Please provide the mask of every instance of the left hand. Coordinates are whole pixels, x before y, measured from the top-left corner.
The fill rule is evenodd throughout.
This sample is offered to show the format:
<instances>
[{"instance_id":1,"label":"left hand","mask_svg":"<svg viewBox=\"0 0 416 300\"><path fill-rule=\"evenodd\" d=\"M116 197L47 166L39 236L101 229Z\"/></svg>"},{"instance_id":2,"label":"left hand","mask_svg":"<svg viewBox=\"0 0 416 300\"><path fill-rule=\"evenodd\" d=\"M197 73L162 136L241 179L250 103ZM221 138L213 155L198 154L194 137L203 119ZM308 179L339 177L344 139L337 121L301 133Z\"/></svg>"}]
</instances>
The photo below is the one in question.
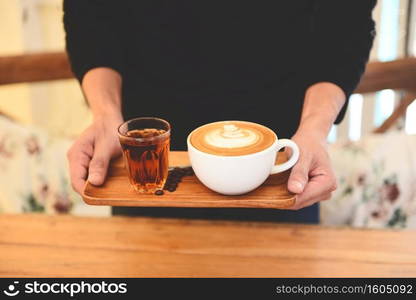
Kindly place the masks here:
<instances>
[{"instance_id":1,"label":"left hand","mask_svg":"<svg viewBox=\"0 0 416 300\"><path fill-rule=\"evenodd\" d=\"M327 149L327 144L326 140L321 138L319 134L315 135L312 131L299 131L291 138L298 146L300 150L300 156L298 161L292 169L288 183L288 188L290 192L297 194L296 203L288 209L297 210L312 205L317 202L330 199L332 192L337 188L336 179L331 164Z\"/></svg>"}]
</instances>

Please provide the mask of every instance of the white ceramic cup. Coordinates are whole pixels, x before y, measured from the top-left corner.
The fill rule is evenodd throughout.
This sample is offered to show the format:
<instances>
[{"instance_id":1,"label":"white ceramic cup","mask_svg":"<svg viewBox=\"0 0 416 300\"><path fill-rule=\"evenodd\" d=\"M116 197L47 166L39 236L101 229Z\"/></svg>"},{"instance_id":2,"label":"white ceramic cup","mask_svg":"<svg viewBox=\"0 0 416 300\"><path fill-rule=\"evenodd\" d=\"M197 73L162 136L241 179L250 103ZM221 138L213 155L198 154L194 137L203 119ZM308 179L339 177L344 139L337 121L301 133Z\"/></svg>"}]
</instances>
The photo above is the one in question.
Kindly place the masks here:
<instances>
[{"instance_id":1,"label":"white ceramic cup","mask_svg":"<svg viewBox=\"0 0 416 300\"><path fill-rule=\"evenodd\" d=\"M212 190L225 195L238 195L247 193L257 188L271 175L285 171L293 167L298 160L299 156L299 149L295 142L288 139L278 139L275 133L275 142L269 147L261 151L251 154L236 156L224 156L211 154L203 152L197 149L191 144L190 139L191 135L197 128L189 134L187 139L188 153L191 164L194 171L199 180L206 186ZM291 157L285 162L281 164L275 165L275 162L280 149L288 146L292 151Z\"/></svg>"}]
</instances>

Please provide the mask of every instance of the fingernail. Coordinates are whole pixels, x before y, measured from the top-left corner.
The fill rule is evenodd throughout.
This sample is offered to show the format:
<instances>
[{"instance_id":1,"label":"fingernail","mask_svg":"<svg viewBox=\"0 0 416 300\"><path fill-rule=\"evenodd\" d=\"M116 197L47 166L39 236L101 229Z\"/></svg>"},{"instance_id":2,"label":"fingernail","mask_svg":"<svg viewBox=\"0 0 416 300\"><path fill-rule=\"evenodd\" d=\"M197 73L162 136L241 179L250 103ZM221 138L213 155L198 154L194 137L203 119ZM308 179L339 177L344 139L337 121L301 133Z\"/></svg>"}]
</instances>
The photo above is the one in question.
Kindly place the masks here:
<instances>
[{"instance_id":1,"label":"fingernail","mask_svg":"<svg viewBox=\"0 0 416 300\"><path fill-rule=\"evenodd\" d=\"M303 184L298 181L292 181L291 185L293 189L297 192L301 192L303 189Z\"/></svg>"},{"instance_id":2,"label":"fingernail","mask_svg":"<svg viewBox=\"0 0 416 300\"><path fill-rule=\"evenodd\" d=\"M93 173L89 175L88 180L89 181L94 184L95 183L99 182L100 180L100 176L98 174L94 173Z\"/></svg>"}]
</instances>

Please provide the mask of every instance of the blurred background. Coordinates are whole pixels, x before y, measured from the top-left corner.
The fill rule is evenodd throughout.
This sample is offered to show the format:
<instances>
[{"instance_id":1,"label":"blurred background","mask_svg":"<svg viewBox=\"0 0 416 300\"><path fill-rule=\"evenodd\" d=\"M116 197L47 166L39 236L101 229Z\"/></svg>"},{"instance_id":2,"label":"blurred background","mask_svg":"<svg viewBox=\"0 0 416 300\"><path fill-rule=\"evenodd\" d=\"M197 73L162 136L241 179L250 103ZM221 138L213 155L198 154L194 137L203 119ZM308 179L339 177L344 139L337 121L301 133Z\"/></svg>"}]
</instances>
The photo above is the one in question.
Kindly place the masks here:
<instances>
[{"instance_id":1,"label":"blurred background","mask_svg":"<svg viewBox=\"0 0 416 300\"><path fill-rule=\"evenodd\" d=\"M368 83L361 86L351 98L347 115L342 124L333 127L329 136L330 152L339 183L339 187L332 200L321 204L321 219L323 224L379 228L385 227L406 228L416 228L416 117L416 86L409 85L415 67L413 57L416 51L416 3L412 0L379 0L374 13L377 26L377 37L371 53L372 72L368 77ZM93 207L85 205L77 194L72 191L67 173L66 152L72 141L92 120L78 83L74 78L30 83L14 83L0 82L0 213L40 212L53 214L66 213L78 215L91 215L110 216L109 207ZM0 78L7 78L7 70L1 67L2 58L37 53L64 52L64 34L62 22L62 0L0 0L0 68ZM389 82L398 78L397 74L404 76L403 85Z\"/></svg>"},{"instance_id":2,"label":"blurred background","mask_svg":"<svg viewBox=\"0 0 416 300\"><path fill-rule=\"evenodd\" d=\"M79 134L85 126L89 123L90 117L78 84L76 80L58 80L43 83L17 84L0 86L0 111L12 117L23 124L33 124L46 130L51 134L65 136L73 136ZM0 55L5 56L36 52L64 51L65 45L65 35L62 23L62 0L0 0Z\"/></svg>"}]
</instances>

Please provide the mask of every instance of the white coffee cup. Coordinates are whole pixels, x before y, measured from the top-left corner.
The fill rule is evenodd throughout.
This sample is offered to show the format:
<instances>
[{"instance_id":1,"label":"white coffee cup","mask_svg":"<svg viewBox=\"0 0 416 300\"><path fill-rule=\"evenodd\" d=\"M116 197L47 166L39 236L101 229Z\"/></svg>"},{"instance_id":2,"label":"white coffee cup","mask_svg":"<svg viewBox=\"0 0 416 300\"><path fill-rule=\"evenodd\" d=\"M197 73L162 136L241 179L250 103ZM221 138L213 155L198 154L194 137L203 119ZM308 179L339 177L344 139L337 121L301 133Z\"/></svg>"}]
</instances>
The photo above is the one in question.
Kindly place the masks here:
<instances>
[{"instance_id":1,"label":"white coffee cup","mask_svg":"<svg viewBox=\"0 0 416 300\"><path fill-rule=\"evenodd\" d=\"M191 164L194 171L199 180L206 186L212 190L225 195L238 195L247 193L257 188L272 174L276 174L287 170L294 166L298 160L299 156L299 149L294 141L287 139L278 139L276 135L274 143L269 147L258 152L244 155L234 156L225 156L208 153L196 149L191 143L190 138L192 134L197 128L189 134L187 139L188 153ZM275 165L278 153L283 147L290 147L292 153L288 161L281 164Z\"/></svg>"}]
</instances>

